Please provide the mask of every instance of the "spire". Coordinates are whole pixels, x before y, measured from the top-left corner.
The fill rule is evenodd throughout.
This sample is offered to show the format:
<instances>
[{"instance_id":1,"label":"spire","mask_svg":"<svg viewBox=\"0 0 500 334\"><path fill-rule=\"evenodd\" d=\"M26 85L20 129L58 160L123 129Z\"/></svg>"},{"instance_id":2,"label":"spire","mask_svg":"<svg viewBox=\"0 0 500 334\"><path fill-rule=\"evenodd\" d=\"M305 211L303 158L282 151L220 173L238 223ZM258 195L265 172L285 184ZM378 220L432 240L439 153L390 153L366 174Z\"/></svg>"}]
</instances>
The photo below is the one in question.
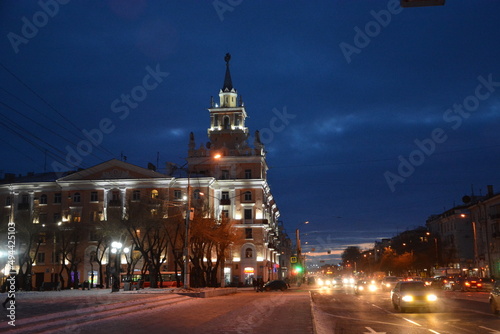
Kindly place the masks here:
<instances>
[{"instance_id":1,"label":"spire","mask_svg":"<svg viewBox=\"0 0 500 334\"><path fill-rule=\"evenodd\" d=\"M231 55L228 53L227 52L224 59L226 63L226 70L223 88L222 89L223 92L227 91L225 90L231 91L233 88L230 72L229 66L229 62L231 58Z\"/></svg>"}]
</instances>

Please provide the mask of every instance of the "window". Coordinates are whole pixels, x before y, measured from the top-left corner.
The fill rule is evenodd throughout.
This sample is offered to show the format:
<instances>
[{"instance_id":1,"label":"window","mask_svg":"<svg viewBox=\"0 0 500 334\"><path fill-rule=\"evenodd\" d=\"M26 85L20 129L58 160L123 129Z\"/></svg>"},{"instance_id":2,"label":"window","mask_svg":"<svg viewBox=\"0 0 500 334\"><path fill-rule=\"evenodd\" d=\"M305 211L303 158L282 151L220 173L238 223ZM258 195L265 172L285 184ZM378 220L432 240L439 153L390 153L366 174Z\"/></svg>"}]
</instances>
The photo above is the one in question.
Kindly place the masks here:
<instances>
[{"instance_id":1,"label":"window","mask_svg":"<svg viewBox=\"0 0 500 334\"><path fill-rule=\"evenodd\" d=\"M245 238L247 239L251 239L253 238L252 233L252 228L246 228L245 231Z\"/></svg>"},{"instance_id":2,"label":"window","mask_svg":"<svg viewBox=\"0 0 500 334\"><path fill-rule=\"evenodd\" d=\"M240 124L240 116L236 116L235 119L235 126L239 126Z\"/></svg>"},{"instance_id":3,"label":"window","mask_svg":"<svg viewBox=\"0 0 500 334\"><path fill-rule=\"evenodd\" d=\"M93 202L98 202L98 192L96 191L92 191L90 197L90 201Z\"/></svg>"},{"instance_id":4,"label":"window","mask_svg":"<svg viewBox=\"0 0 500 334\"><path fill-rule=\"evenodd\" d=\"M61 217L61 213L54 213L53 218L54 223L56 223L56 224L62 221Z\"/></svg>"},{"instance_id":5,"label":"window","mask_svg":"<svg viewBox=\"0 0 500 334\"><path fill-rule=\"evenodd\" d=\"M221 214L221 218L228 218L229 216L229 211L227 210L222 210Z\"/></svg>"},{"instance_id":6,"label":"window","mask_svg":"<svg viewBox=\"0 0 500 334\"><path fill-rule=\"evenodd\" d=\"M244 200L247 201L251 201L252 199L252 193L250 191L246 191L244 194Z\"/></svg>"},{"instance_id":7,"label":"window","mask_svg":"<svg viewBox=\"0 0 500 334\"><path fill-rule=\"evenodd\" d=\"M47 196L46 194L42 194L40 197L40 202L38 203L46 205L47 203Z\"/></svg>"},{"instance_id":8,"label":"window","mask_svg":"<svg viewBox=\"0 0 500 334\"><path fill-rule=\"evenodd\" d=\"M7 198L6 196L5 204L6 206L10 206L11 204L11 198L9 195Z\"/></svg>"},{"instance_id":9,"label":"window","mask_svg":"<svg viewBox=\"0 0 500 334\"><path fill-rule=\"evenodd\" d=\"M244 212L244 219L247 220L251 220L252 218L252 209L245 209Z\"/></svg>"},{"instance_id":10,"label":"window","mask_svg":"<svg viewBox=\"0 0 500 334\"><path fill-rule=\"evenodd\" d=\"M253 256L253 250L251 248L247 248L245 251L245 258L252 258Z\"/></svg>"},{"instance_id":11,"label":"window","mask_svg":"<svg viewBox=\"0 0 500 334\"><path fill-rule=\"evenodd\" d=\"M221 194L221 199L225 200L229 199L229 192L225 191L224 190Z\"/></svg>"},{"instance_id":12,"label":"window","mask_svg":"<svg viewBox=\"0 0 500 334\"><path fill-rule=\"evenodd\" d=\"M250 169L246 169L245 172L245 179L251 179L252 177L252 170Z\"/></svg>"},{"instance_id":13,"label":"window","mask_svg":"<svg viewBox=\"0 0 500 334\"><path fill-rule=\"evenodd\" d=\"M76 192L78 193L74 193L73 198L73 202L75 203L79 203L81 201L81 197L80 193Z\"/></svg>"},{"instance_id":14,"label":"window","mask_svg":"<svg viewBox=\"0 0 500 334\"><path fill-rule=\"evenodd\" d=\"M39 216L38 222L41 224L46 224L47 222L47 213L40 213Z\"/></svg>"},{"instance_id":15,"label":"window","mask_svg":"<svg viewBox=\"0 0 500 334\"><path fill-rule=\"evenodd\" d=\"M181 190L174 190L174 199L178 200L182 199L182 195Z\"/></svg>"},{"instance_id":16,"label":"window","mask_svg":"<svg viewBox=\"0 0 500 334\"><path fill-rule=\"evenodd\" d=\"M81 222L81 213L79 212L74 211L73 213L72 211L72 222Z\"/></svg>"},{"instance_id":17,"label":"window","mask_svg":"<svg viewBox=\"0 0 500 334\"><path fill-rule=\"evenodd\" d=\"M135 201L139 201L140 199L140 191L138 190L134 190L132 194L132 200Z\"/></svg>"},{"instance_id":18,"label":"window","mask_svg":"<svg viewBox=\"0 0 500 334\"><path fill-rule=\"evenodd\" d=\"M221 178L222 180L226 180L229 179L229 170L223 170L221 171L222 175L221 173Z\"/></svg>"},{"instance_id":19,"label":"window","mask_svg":"<svg viewBox=\"0 0 500 334\"><path fill-rule=\"evenodd\" d=\"M47 243L46 242L46 235L45 233L41 233L40 232L39 237L38 243L43 244Z\"/></svg>"},{"instance_id":20,"label":"window","mask_svg":"<svg viewBox=\"0 0 500 334\"><path fill-rule=\"evenodd\" d=\"M201 190L197 189L193 192L193 198L195 199L199 199L201 198L200 191Z\"/></svg>"},{"instance_id":21,"label":"window","mask_svg":"<svg viewBox=\"0 0 500 334\"><path fill-rule=\"evenodd\" d=\"M98 222L103 220L103 216L102 211L94 211L90 212L90 221L93 222Z\"/></svg>"},{"instance_id":22,"label":"window","mask_svg":"<svg viewBox=\"0 0 500 334\"><path fill-rule=\"evenodd\" d=\"M218 115L215 115L214 118L214 126L218 126Z\"/></svg>"},{"instance_id":23,"label":"window","mask_svg":"<svg viewBox=\"0 0 500 334\"><path fill-rule=\"evenodd\" d=\"M23 194L21 199L21 203L24 204L30 203L29 202L29 195L25 194Z\"/></svg>"},{"instance_id":24,"label":"window","mask_svg":"<svg viewBox=\"0 0 500 334\"><path fill-rule=\"evenodd\" d=\"M59 260L59 253L55 252L55 253L53 252L51 257L52 263L57 263L61 262Z\"/></svg>"},{"instance_id":25,"label":"window","mask_svg":"<svg viewBox=\"0 0 500 334\"><path fill-rule=\"evenodd\" d=\"M44 264L45 262L45 253L38 253L37 255L37 259L36 263L39 264Z\"/></svg>"},{"instance_id":26,"label":"window","mask_svg":"<svg viewBox=\"0 0 500 334\"><path fill-rule=\"evenodd\" d=\"M151 194L151 198L153 199L157 199L159 197L159 193L158 190L154 189L155 190L152 190Z\"/></svg>"},{"instance_id":27,"label":"window","mask_svg":"<svg viewBox=\"0 0 500 334\"><path fill-rule=\"evenodd\" d=\"M62 199L62 197L61 193L55 193L54 196L54 202L52 203L56 204L60 204Z\"/></svg>"}]
</instances>

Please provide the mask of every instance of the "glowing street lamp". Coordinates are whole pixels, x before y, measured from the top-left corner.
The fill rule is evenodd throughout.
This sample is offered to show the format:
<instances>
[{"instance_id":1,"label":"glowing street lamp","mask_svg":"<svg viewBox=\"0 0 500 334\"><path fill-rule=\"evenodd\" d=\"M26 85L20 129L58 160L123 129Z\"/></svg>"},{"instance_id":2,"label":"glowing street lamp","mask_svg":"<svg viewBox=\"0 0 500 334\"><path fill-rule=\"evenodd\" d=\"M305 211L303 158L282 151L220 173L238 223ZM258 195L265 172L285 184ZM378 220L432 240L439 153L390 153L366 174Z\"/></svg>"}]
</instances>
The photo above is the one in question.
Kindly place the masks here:
<instances>
[{"instance_id":1,"label":"glowing street lamp","mask_svg":"<svg viewBox=\"0 0 500 334\"><path fill-rule=\"evenodd\" d=\"M119 270L120 264L120 257L121 253L122 243L118 242L112 242L111 245L111 253L115 254L114 274L112 288L112 292L116 292L119 291L120 285L120 268Z\"/></svg>"}]
</instances>

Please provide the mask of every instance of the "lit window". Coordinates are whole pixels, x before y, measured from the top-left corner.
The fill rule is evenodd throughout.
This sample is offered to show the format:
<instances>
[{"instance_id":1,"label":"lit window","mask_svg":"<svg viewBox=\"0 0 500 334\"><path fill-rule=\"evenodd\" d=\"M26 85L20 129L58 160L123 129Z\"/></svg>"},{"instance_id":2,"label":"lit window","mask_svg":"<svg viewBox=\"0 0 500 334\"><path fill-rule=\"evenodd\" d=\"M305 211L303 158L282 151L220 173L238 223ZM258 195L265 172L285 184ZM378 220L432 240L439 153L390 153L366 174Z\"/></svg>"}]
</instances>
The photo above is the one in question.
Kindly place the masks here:
<instances>
[{"instance_id":1,"label":"lit window","mask_svg":"<svg viewBox=\"0 0 500 334\"><path fill-rule=\"evenodd\" d=\"M151 198L155 199L159 197L159 195L158 190L154 189L155 190L152 190L151 194Z\"/></svg>"},{"instance_id":2,"label":"lit window","mask_svg":"<svg viewBox=\"0 0 500 334\"><path fill-rule=\"evenodd\" d=\"M252 258L253 256L253 250L251 248L247 248L245 251L245 258Z\"/></svg>"}]
</instances>

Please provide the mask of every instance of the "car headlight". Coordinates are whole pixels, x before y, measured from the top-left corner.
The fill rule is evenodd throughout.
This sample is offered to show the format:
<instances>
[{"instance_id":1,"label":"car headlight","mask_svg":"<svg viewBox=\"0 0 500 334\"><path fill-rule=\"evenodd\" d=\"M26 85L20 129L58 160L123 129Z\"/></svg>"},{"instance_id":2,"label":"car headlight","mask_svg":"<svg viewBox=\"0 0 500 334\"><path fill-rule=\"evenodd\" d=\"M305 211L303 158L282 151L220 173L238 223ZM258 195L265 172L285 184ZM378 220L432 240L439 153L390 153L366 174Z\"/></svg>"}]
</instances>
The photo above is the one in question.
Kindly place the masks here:
<instances>
[{"instance_id":1,"label":"car headlight","mask_svg":"<svg viewBox=\"0 0 500 334\"><path fill-rule=\"evenodd\" d=\"M433 294L429 294L431 295L427 295L426 298L429 301L433 302L437 300L437 296Z\"/></svg>"},{"instance_id":2,"label":"car headlight","mask_svg":"<svg viewBox=\"0 0 500 334\"><path fill-rule=\"evenodd\" d=\"M335 285L337 284L337 281L336 280L332 280L332 284Z\"/></svg>"},{"instance_id":3,"label":"car headlight","mask_svg":"<svg viewBox=\"0 0 500 334\"><path fill-rule=\"evenodd\" d=\"M352 278L350 278L349 281L350 284L354 284L355 282L356 281Z\"/></svg>"},{"instance_id":4,"label":"car headlight","mask_svg":"<svg viewBox=\"0 0 500 334\"><path fill-rule=\"evenodd\" d=\"M317 281L318 285L323 285L323 280L319 279Z\"/></svg>"},{"instance_id":5,"label":"car headlight","mask_svg":"<svg viewBox=\"0 0 500 334\"><path fill-rule=\"evenodd\" d=\"M359 286L358 289L359 290L361 291L365 289L364 288L363 286Z\"/></svg>"},{"instance_id":6,"label":"car headlight","mask_svg":"<svg viewBox=\"0 0 500 334\"><path fill-rule=\"evenodd\" d=\"M369 290L372 291L372 292L377 290L377 286L373 284L369 285Z\"/></svg>"},{"instance_id":7,"label":"car headlight","mask_svg":"<svg viewBox=\"0 0 500 334\"><path fill-rule=\"evenodd\" d=\"M325 282L326 285L330 285L330 281L328 280L326 281Z\"/></svg>"},{"instance_id":8,"label":"car headlight","mask_svg":"<svg viewBox=\"0 0 500 334\"><path fill-rule=\"evenodd\" d=\"M414 300L413 296L409 295L406 295L402 297L402 300L406 302L412 302Z\"/></svg>"}]
</instances>

